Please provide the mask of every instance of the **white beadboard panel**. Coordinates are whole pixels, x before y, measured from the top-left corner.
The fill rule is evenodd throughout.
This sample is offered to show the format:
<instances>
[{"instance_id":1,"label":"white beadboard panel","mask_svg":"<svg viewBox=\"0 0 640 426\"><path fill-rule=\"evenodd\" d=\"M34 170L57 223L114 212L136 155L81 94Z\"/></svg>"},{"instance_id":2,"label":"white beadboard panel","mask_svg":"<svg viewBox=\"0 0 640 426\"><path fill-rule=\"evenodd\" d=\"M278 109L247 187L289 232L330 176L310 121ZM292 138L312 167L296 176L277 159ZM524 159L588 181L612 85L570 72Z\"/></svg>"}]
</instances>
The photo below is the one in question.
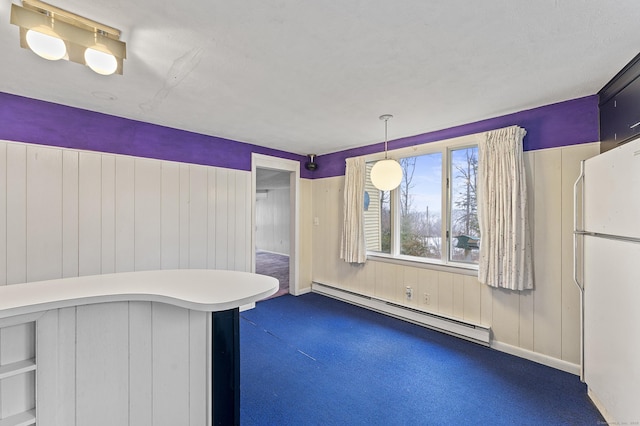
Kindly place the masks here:
<instances>
[{"instance_id":1,"label":"white beadboard panel","mask_svg":"<svg viewBox=\"0 0 640 426\"><path fill-rule=\"evenodd\" d=\"M453 274L453 316L459 318L464 318L464 275Z\"/></svg>"},{"instance_id":2,"label":"white beadboard panel","mask_svg":"<svg viewBox=\"0 0 640 426\"><path fill-rule=\"evenodd\" d=\"M520 347L529 351L533 351L534 347L534 290L530 290L528 291L523 291L519 296L519 347Z\"/></svg>"},{"instance_id":3,"label":"white beadboard panel","mask_svg":"<svg viewBox=\"0 0 640 426\"><path fill-rule=\"evenodd\" d=\"M56 426L58 403L57 404L58 382L58 310L47 311L38 321L36 329L36 339L38 343L36 355L37 363L37 396L36 417L40 426Z\"/></svg>"},{"instance_id":4,"label":"white beadboard panel","mask_svg":"<svg viewBox=\"0 0 640 426\"><path fill-rule=\"evenodd\" d=\"M7 268L6 283L11 284L26 282L26 264L27 260L26 253L26 221L27 217L26 208L26 145L18 144L7 144L6 175L7 182L6 197L6 243L7 255L6 260Z\"/></svg>"},{"instance_id":5,"label":"white beadboard panel","mask_svg":"<svg viewBox=\"0 0 640 426\"><path fill-rule=\"evenodd\" d=\"M317 179L312 182L313 207L307 220L311 223L312 241L312 280L357 292L364 295L386 298L390 297L404 305L431 312L436 312L492 327L494 340L505 347L515 347L538 354L545 359L556 359L573 364L579 361L579 301L571 276L572 254L572 186L577 176L580 161L598 153L598 142L525 153L531 225L534 248L535 287L534 291L512 292L494 289L479 283L475 277L465 276L419 268L417 275L418 300L406 301L398 297L412 278L412 267L396 265L401 272L389 273L391 267L381 261L368 261L361 281L352 271L345 269L339 258L342 207L343 203L341 195L344 177ZM425 294L429 294L429 305L425 300Z\"/></svg>"},{"instance_id":6,"label":"white beadboard panel","mask_svg":"<svg viewBox=\"0 0 640 426\"><path fill-rule=\"evenodd\" d=\"M483 284L481 287L481 301L480 299L481 307L481 324L487 326L491 326L492 322L493 314L493 289L488 286ZM494 336L491 337L494 338Z\"/></svg>"},{"instance_id":7,"label":"white beadboard panel","mask_svg":"<svg viewBox=\"0 0 640 426\"><path fill-rule=\"evenodd\" d=\"M189 426L196 426L206 425L207 418L208 392L207 388L209 380L206 373L208 364L207 339L208 334L207 319L208 313L197 311L188 311L189 317Z\"/></svg>"},{"instance_id":8,"label":"white beadboard panel","mask_svg":"<svg viewBox=\"0 0 640 426\"><path fill-rule=\"evenodd\" d=\"M207 267L211 269L216 268L216 262L217 220L217 202L216 189L217 191L216 178L217 174L215 168L207 168L208 190L208 214L207 218L208 228L207 233L208 245Z\"/></svg>"},{"instance_id":9,"label":"white beadboard panel","mask_svg":"<svg viewBox=\"0 0 640 426\"><path fill-rule=\"evenodd\" d=\"M78 404L76 400L77 393L76 380L76 361L77 357L76 346L76 324L77 308L71 307L58 310L57 322L58 330L56 351L58 363L56 388L57 392L57 426L72 426L76 425L76 407ZM43 343L39 341L38 347ZM39 419L38 422L42 421L44 419Z\"/></svg>"},{"instance_id":10,"label":"white beadboard panel","mask_svg":"<svg viewBox=\"0 0 640 426\"><path fill-rule=\"evenodd\" d=\"M189 165L185 164L180 164L179 167L179 223L179 264L180 268L188 268L189 262L189 248L190 224L189 220L190 216L190 180Z\"/></svg>"},{"instance_id":11,"label":"white beadboard panel","mask_svg":"<svg viewBox=\"0 0 640 426\"><path fill-rule=\"evenodd\" d=\"M115 156L115 265L115 272L130 272L135 270L135 162L132 157L120 156Z\"/></svg>"},{"instance_id":12,"label":"white beadboard panel","mask_svg":"<svg viewBox=\"0 0 640 426\"><path fill-rule=\"evenodd\" d=\"M447 316L453 316L453 274L446 272L437 272L438 280L438 297L439 313L443 314Z\"/></svg>"},{"instance_id":13,"label":"white beadboard panel","mask_svg":"<svg viewBox=\"0 0 640 426\"><path fill-rule=\"evenodd\" d=\"M393 296L391 300L395 302L400 304L411 305L412 303L409 299L408 301L406 294L405 273L409 268L396 267L399 265L395 265L394 270L394 277ZM350 269L354 269L351 266Z\"/></svg>"},{"instance_id":14,"label":"white beadboard panel","mask_svg":"<svg viewBox=\"0 0 640 426\"><path fill-rule=\"evenodd\" d=\"M102 186L101 181L102 175L101 171L102 163L101 155L93 153L81 152L79 156L79 222L78 226L79 232L79 276L101 274L102 224L101 192Z\"/></svg>"},{"instance_id":15,"label":"white beadboard panel","mask_svg":"<svg viewBox=\"0 0 640 426\"><path fill-rule=\"evenodd\" d=\"M153 363L152 340L152 313L151 302L129 302L129 411L130 415L129 426L153 426Z\"/></svg>"},{"instance_id":16,"label":"white beadboard panel","mask_svg":"<svg viewBox=\"0 0 640 426\"><path fill-rule=\"evenodd\" d=\"M162 269L180 269L181 247L186 247L186 244L181 244L181 204L180 167L179 163L163 162L161 170L161 245L161 263ZM186 232L182 233L187 236ZM184 204L188 205L186 201Z\"/></svg>"},{"instance_id":17,"label":"white beadboard panel","mask_svg":"<svg viewBox=\"0 0 640 426\"><path fill-rule=\"evenodd\" d=\"M533 351L534 347L534 291L524 291L520 292L519 309L519 346L529 351ZM528 213L530 220L530 234L534 245L533 248L535 251L535 192L536 185L535 176L535 151L533 152L526 152L524 155L524 161L526 174L528 205ZM534 287L536 278L534 274ZM534 258L534 269L536 260Z\"/></svg>"},{"instance_id":18,"label":"white beadboard panel","mask_svg":"<svg viewBox=\"0 0 640 426\"><path fill-rule=\"evenodd\" d=\"M561 273L562 269L561 248L561 203L562 199L561 182L561 165L562 149L553 149L536 152L535 172L536 178L535 196L536 204L534 219L536 230L534 242L534 274L536 278L534 296L534 351L560 359L561 355Z\"/></svg>"},{"instance_id":19,"label":"white beadboard panel","mask_svg":"<svg viewBox=\"0 0 640 426\"><path fill-rule=\"evenodd\" d=\"M127 302L97 304L77 307L76 340L76 419L78 425L94 425L98 426L125 425L129 424L129 333L128 306Z\"/></svg>"},{"instance_id":20,"label":"white beadboard panel","mask_svg":"<svg viewBox=\"0 0 640 426\"><path fill-rule=\"evenodd\" d=\"M505 289L492 289L493 295L493 310L492 331L495 339L513 346L517 346L519 341L519 292Z\"/></svg>"},{"instance_id":21,"label":"white beadboard panel","mask_svg":"<svg viewBox=\"0 0 640 426\"><path fill-rule=\"evenodd\" d=\"M103 274L116 272L115 263L115 249L116 245L115 224L116 213L115 180L115 157L104 155L102 158L102 175L101 180L102 186L101 191L102 201L101 205L102 209L101 226L102 224L101 271Z\"/></svg>"},{"instance_id":22,"label":"white beadboard panel","mask_svg":"<svg viewBox=\"0 0 640 426\"><path fill-rule=\"evenodd\" d=\"M6 285L7 281L7 245L1 243L7 241L7 172L7 143L0 141L0 285Z\"/></svg>"},{"instance_id":23,"label":"white beadboard panel","mask_svg":"<svg viewBox=\"0 0 640 426\"><path fill-rule=\"evenodd\" d=\"M188 234L189 248L189 260L188 267L198 269L206 268L207 264L207 258L208 234L207 230L208 214L208 183L207 168L202 166L189 165L189 209L188 218L189 230Z\"/></svg>"},{"instance_id":24,"label":"white beadboard panel","mask_svg":"<svg viewBox=\"0 0 640 426\"><path fill-rule=\"evenodd\" d=\"M463 276L463 319L472 323L481 324L481 288L482 284L478 281L476 277L470 276Z\"/></svg>"},{"instance_id":25,"label":"white beadboard panel","mask_svg":"<svg viewBox=\"0 0 640 426\"><path fill-rule=\"evenodd\" d=\"M152 337L153 357L152 361L153 369L153 426L164 426L185 425L189 424L189 415L190 411L189 400L190 391L189 350L189 312L184 309L161 303L152 303Z\"/></svg>"},{"instance_id":26,"label":"white beadboard panel","mask_svg":"<svg viewBox=\"0 0 640 426\"><path fill-rule=\"evenodd\" d=\"M27 281L34 281L58 278L62 277L62 217L62 152L58 149L52 149L43 147L27 146L26 190L27 198L27 224L26 228L27 234Z\"/></svg>"},{"instance_id":27,"label":"white beadboard panel","mask_svg":"<svg viewBox=\"0 0 640 426\"><path fill-rule=\"evenodd\" d=\"M228 220L229 213L228 190L228 171L223 169L217 169L215 181L215 208L216 212L215 217L215 244L216 258L215 269L228 269L229 248L227 242L229 237Z\"/></svg>"},{"instance_id":28,"label":"white beadboard panel","mask_svg":"<svg viewBox=\"0 0 640 426\"><path fill-rule=\"evenodd\" d=\"M139 271L160 269L161 261L161 163L157 161L144 159L135 159L135 269Z\"/></svg>"},{"instance_id":29,"label":"white beadboard panel","mask_svg":"<svg viewBox=\"0 0 640 426\"><path fill-rule=\"evenodd\" d=\"M251 235L250 228L251 230L251 174L241 171L234 171L235 177L235 188L234 192L235 204L233 208L235 218L234 239L235 244L234 251L234 270L241 271L250 271L250 263L245 260L251 258L251 249L250 245Z\"/></svg>"},{"instance_id":30,"label":"white beadboard panel","mask_svg":"<svg viewBox=\"0 0 640 426\"><path fill-rule=\"evenodd\" d=\"M79 169L79 153L76 151L63 150L62 181L62 258L63 278L79 276Z\"/></svg>"},{"instance_id":31,"label":"white beadboard panel","mask_svg":"<svg viewBox=\"0 0 640 426\"><path fill-rule=\"evenodd\" d=\"M236 227L237 218L234 209L235 204L236 180L235 178L236 172L232 170L228 170L227 173L227 224L228 234L227 232L226 244L229 255L227 259L227 264L226 269L235 270L235 257L234 259L236 244L236 240L233 238Z\"/></svg>"}]
</instances>

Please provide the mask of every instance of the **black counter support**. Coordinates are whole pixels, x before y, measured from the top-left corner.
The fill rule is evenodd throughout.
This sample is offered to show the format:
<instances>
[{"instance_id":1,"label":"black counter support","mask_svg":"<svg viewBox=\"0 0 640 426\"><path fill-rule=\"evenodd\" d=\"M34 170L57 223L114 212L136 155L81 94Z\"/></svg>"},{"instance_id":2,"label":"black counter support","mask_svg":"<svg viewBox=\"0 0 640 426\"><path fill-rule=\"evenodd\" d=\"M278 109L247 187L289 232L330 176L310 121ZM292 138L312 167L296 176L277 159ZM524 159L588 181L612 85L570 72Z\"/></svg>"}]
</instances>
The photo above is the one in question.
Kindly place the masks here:
<instances>
[{"instance_id":1,"label":"black counter support","mask_svg":"<svg viewBox=\"0 0 640 426\"><path fill-rule=\"evenodd\" d=\"M212 425L240 425L240 359L239 336L239 308L212 313L212 417Z\"/></svg>"}]
</instances>

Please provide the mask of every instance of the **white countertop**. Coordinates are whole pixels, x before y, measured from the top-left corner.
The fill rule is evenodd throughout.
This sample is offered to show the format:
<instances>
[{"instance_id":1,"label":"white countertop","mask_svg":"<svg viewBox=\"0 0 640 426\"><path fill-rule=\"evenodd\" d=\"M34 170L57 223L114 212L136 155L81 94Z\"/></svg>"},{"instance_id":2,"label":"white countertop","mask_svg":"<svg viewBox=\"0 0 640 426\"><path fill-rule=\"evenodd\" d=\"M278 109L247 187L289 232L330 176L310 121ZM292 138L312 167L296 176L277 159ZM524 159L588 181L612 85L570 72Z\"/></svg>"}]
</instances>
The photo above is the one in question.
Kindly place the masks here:
<instances>
[{"instance_id":1,"label":"white countertop","mask_svg":"<svg viewBox=\"0 0 640 426\"><path fill-rule=\"evenodd\" d=\"M0 286L0 318L73 306L120 301L148 301L165 303L193 310L212 312L228 310L260 300L273 294L278 290L278 280L272 277L244 272L219 270L193 269L162 270L130 272L57 279L4 286Z\"/></svg>"}]
</instances>

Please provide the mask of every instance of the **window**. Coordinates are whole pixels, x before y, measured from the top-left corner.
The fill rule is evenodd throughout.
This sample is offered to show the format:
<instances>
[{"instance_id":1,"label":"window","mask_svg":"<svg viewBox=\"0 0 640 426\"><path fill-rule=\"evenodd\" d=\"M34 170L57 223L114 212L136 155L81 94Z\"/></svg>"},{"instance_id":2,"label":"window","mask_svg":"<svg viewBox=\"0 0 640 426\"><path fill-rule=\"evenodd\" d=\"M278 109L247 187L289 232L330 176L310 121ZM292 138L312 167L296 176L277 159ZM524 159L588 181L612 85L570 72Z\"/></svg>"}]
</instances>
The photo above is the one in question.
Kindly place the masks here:
<instances>
[{"instance_id":1,"label":"window","mask_svg":"<svg viewBox=\"0 0 640 426\"><path fill-rule=\"evenodd\" d=\"M477 265L480 237L477 213L476 185L477 179L477 143L470 137L447 143L434 143L394 152L403 170L403 180L398 188L390 192L378 190L370 183L369 172L375 161L368 161L367 166L366 197L368 204L365 208L365 230L367 249L370 254L423 262L466 266Z\"/></svg>"}]
</instances>

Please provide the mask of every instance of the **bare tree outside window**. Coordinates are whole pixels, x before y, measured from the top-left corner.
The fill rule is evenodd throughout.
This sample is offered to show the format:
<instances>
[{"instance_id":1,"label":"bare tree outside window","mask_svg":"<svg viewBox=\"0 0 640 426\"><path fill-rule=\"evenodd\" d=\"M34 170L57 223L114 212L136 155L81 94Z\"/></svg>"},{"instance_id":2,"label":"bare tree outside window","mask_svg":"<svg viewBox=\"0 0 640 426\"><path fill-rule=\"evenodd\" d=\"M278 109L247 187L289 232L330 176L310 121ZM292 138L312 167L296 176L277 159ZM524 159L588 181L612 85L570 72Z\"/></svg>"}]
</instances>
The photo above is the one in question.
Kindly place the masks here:
<instances>
[{"instance_id":1,"label":"bare tree outside window","mask_svg":"<svg viewBox=\"0 0 640 426\"><path fill-rule=\"evenodd\" d=\"M452 260L477 263L480 239L479 225L477 214L477 201L476 194L478 161L477 156L477 147L471 147L452 151L451 156L452 169L454 170L451 183L452 199L451 224L451 234L454 240L451 246L450 256Z\"/></svg>"},{"instance_id":2,"label":"bare tree outside window","mask_svg":"<svg viewBox=\"0 0 640 426\"><path fill-rule=\"evenodd\" d=\"M477 146L453 149L442 148L425 154L398 159L404 175L398 188L392 191L380 191L371 185L368 190L373 208L366 212L365 231L368 243L368 250L396 256L421 258L441 263L477 263L480 240L476 192L478 163ZM397 217L397 229L392 230L392 216ZM392 192L396 198L392 206L391 199ZM443 176L451 176L447 181L443 181ZM395 248L394 241L398 241L399 245ZM374 163L366 165L370 169ZM368 177L367 186L371 182Z\"/></svg>"}]
</instances>

